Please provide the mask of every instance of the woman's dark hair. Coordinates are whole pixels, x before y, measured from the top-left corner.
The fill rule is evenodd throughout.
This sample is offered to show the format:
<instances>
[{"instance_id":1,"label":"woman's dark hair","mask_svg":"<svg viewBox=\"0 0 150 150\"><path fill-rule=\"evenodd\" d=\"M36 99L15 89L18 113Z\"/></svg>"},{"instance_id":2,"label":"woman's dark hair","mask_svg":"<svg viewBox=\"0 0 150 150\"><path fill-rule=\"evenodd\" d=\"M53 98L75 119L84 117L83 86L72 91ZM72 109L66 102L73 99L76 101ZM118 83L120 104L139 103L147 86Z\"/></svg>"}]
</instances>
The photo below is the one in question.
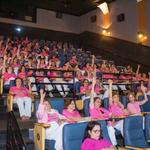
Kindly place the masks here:
<instances>
[{"instance_id":1,"label":"woman's dark hair","mask_svg":"<svg viewBox=\"0 0 150 150\"><path fill-rule=\"evenodd\" d=\"M82 83L82 86L84 82L88 82L89 85L89 80L88 79L84 79Z\"/></svg>"},{"instance_id":2,"label":"woman's dark hair","mask_svg":"<svg viewBox=\"0 0 150 150\"><path fill-rule=\"evenodd\" d=\"M94 97L94 104L97 99L102 100L98 97Z\"/></svg>"},{"instance_id":3,"label":"woman's dark hair","mask_svg":"<svg viewBox=\"0 0 150 150\"><path fill-rule=\"evenodd\" d=\"M72 102L73 101L75 105L75 102L73 100L67 99L66 98L64 108L67 109L67 108Z\"/></svg>"},{"instance_id":4,"label":"woman's dark hair","mask_svg":"<svg viewBox=\"0 0 150 150\"><path fill-rule=\"evenodd\" d=\"M19 80L17 79L21 80L21 84L23 87L23 79L22 79L18 77L17 77L14 82L16 87L16 80Z\"/></svg>"},{"instance_id":5,"label":"woman's dark hair","mask_svg":"<svg viewBox=\"0 0 150 150\"><path fill-rule=\"evenodd\" d=\"M84 137L82 141L83 141L87 138L91 138L89 132L89 131L93 131L92 130L96 125L100 126L100 129L101 129L100 123L99 123L96 121L90 121L87 125L84 133ZM99 139L102 139L102 130L100 130L100 132L101 133Z\"/></svg>"}]
</instances>

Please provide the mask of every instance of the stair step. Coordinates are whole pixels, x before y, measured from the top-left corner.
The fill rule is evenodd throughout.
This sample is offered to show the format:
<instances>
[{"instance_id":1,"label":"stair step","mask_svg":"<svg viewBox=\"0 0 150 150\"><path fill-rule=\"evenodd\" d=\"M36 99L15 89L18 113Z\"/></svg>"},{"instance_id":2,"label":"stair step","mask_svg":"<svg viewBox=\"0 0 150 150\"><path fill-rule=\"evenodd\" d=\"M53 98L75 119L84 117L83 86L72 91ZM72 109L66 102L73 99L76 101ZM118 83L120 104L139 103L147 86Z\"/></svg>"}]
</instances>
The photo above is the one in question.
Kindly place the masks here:
<instances>
[{"instance_id":1,"label":"stair step","mask_svg":"<svg viewBox=\"0 0 150 150\"><path fill-rule=\"evenodd\" d=\"M34 141L26 137L24 139L26 146L27 150L35 150L34 145ZM0 150L6 150L6 140L0 140Z\"/></svg>"}]
</instances>

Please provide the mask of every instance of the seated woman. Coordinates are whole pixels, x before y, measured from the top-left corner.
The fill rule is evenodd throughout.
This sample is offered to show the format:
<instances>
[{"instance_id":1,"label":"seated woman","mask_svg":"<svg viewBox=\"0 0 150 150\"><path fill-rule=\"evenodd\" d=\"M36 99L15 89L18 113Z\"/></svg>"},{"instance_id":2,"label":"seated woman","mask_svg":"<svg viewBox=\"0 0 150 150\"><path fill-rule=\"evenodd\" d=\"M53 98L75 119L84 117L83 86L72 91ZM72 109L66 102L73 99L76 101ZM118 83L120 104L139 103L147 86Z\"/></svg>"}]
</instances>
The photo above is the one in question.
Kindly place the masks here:
<instances>
[{"instance_id":1,"label":"seated woman","mask_svg":"<svg viewBox=\"0 0 150 150\"><path fill-rule=\"evenodd\" d=\"M62 113L67 119L69 123L72 123L80 121L84 119L84 118L80 116L79 112L76 110L75 103L73 100L65 100L65 108Z\"/></svg>"},{"instance_id":2,"label":"seated woman","mask_svg":"<svg viewBox=\"0 0 150 150\"><path fill-rule=\"evenodd\" d=\"M112 117L117 117L121 118L119 117L124 117L128 116L129 112L125 109L124 108L124 107L119 100L119 95L117 93L113 93L112 95L112 86L113 82L112 80L108 80L109 86L109 110L112 114ZM113 126L115 128L121 132L121 133L123 137L123 120L119 120L121 121L114 121Z\"/></svg>"},{"instance_id":3,"label":"seated woman","mask_svg":"<svg viewBox=\"0 0 150 150\"><path fill-rule=\"evenodd\" d=\"M83 142L81 146L81 150L116 150L108 140L102 138L101 128L99 123L95 121L90 121L92 122L89 122L85 130L85 132Z\"/></svg>"},{"instance_id":4,"label":"seated woman","mask_svg":"<svg viewBox=\"0 0 150 150\"><path fill-rule=\"evenodd\" d=\"M40 102L37 113L37 118L39 123L51 124L49 128L46 128L45 134L45 138L49 140L54 140L56 141L55 146L56 150L61 150L62 146L62 129L64 125L63 122L65 119L65 117L58 113L58 111L54 109L52 109L50 104L48 100L45 100L45 95L47 94L43 92L43 89L41 89L40 92L41 99L40 97Z\"/></svg>"},{"instance_id":5,"label":"seated woman","mask_svg":"<svg viewBox=\"0 0 150 150\"><path fill-rule=\"evenodd\" d=\"M117 117L123 116L127 116L128 115L128 111L124 108L123 104L119 101L119 97L118 93L112 93L112 87L113 81L112 80L108 80L109 86L109 111L112 112L112 116Z\"/></svg>"},{"instance_id":6,"label":"seated woman","mask_svg":"<svg viewBox=\"0 0 150 150\"><path fill-rule=\"evenodd\" d=\"M94 79L93 77L92 85L91 96L90 100L90 104L89 108L90 116L95 119L99 119L108 120L110 118L111 118L112 113L110 112L106 109L101 106L102 103L100 98L98 97L93 98L94 96L94 89L96 81L96 76ZM115 134L115 130L113 126L112 125L112 121L111 123L109 120L108 125L107 127L109 136L113 145L117 145L117 142Z\"/></svg>"},{"instance_id":7,"label":"seated woman","mask_svg":"<svg viewBox=\"0 0 150 150\"><path fill-rule=\"evenodd\" d=\"M146 86L145 88L142 84L141 87L141 91L142 91L144 96L144 100L140 101L136 101L134 93L129 93L128 96L129 102L127 106L128 112L132 115L137 114L141 114L141 112L140 105L141 105L145 104L148 100L148 98L145 92L146 92Z\"/></svg>"},{"instance_id":8,"label":"seated woman","mask_svg":"<svg viewBox=\"0 0 150 150\"><path fill-rule=\"evenodd\" d=\"M21 78L16 78L15 82L16 86L11 87L9 91L10 94L14 95L14 100L13 98L14 102L18 103L17 104L19 109L21 119L24 120L28 120L31 116L31 105L32 101L30 97L29 96L30 92L31 94L31 85L29 84L31 84L29 81L28 85L29 89L28 89L21 84L23 83Z\"/></svg>"},{"instance_id":9,"label":"seated woman","mask_svg":"<svg viewBox=\"0 0 150 150\"><path fill-rule=\"evenodd\" d=\"M83 100L88 99L91 91L91 87L88 79L84 79L82 83L82 86L80 88L80 93L83 94L82 99Z\"/></svg>"}]
</instances>

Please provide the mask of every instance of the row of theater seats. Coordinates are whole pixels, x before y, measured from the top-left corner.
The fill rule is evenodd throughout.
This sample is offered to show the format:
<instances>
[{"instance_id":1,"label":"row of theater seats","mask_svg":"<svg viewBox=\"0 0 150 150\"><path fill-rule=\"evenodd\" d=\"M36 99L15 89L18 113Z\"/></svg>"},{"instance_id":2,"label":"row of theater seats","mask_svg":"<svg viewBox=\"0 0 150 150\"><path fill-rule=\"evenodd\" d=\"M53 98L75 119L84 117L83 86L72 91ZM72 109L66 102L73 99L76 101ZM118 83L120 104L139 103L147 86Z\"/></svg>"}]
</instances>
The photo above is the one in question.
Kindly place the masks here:
<instances>
[{"instance_id":1,"label":"row of theater seats","mask_svg":"<svg viewBox=\"0 0 150 150\"><path fill-rule=\"evenodd\" d=\"M142 150L145 148L149 148L149 146L147 142L148 140L150 143L150 114L146 114L148 115L145 115L145 132L144 134L143 125L143 116L130 116L124 119L124 138L125 146L130 149L139 149L137 148L132 148L134 147L138 147ZM87 124L87 122L81 122L83 123L66 124L63 129L63 146L64 150L80 150L80 148L84 134L84 131ZM52 108L56 109L61 113L63 109L64 105L64 100L60 98L61 99L54 99L54 98L49 100L51 104ZM106 126L106 121L104 120L98 120L98 121L101 125L102 129L103 137L109 140L108 132ZM49 140L45 140L43 139L46 150L55 150L54 147L54 145L55 141ZM40 142L38 136L38 132L36 131L34 137L35 143ZM37 110L39 103L40 102L36 100L35 103L35 111ZM40 146L40 150L45 150L43 149L42 149ZM35 128L36 130L36 125L35 124ZM83 102L86 103L86 102L87 101Z\"/></svg>"}]
</instances>

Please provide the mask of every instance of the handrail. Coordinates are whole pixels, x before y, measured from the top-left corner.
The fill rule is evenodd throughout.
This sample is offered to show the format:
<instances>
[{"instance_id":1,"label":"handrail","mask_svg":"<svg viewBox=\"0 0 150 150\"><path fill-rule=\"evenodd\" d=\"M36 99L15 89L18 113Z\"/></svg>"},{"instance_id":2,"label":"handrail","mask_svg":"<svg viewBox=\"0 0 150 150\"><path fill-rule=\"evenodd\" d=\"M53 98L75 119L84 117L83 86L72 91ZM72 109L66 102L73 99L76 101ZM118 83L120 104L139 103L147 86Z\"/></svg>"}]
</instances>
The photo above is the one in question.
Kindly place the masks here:
<instances>
[{"instance_id":1,"label":"handrail","mask_svg":"<svg viewBox=\"0 0 150 150\"><path fill-rule=\"evenodd\" d=\"M9 150L27 150L26 147L25 143L22 136L20 129L15 116L13 112L14 111L10 111L9 113L8 111L7 127L7 142L6 149Z\"/></svg>"},{"instance_id":2,"label":"handrail","mask_svg":"<svg viewBox=\"0 0 150 150\"><path fill-rule=\"evenodd\" d=\"M43 77L43 78L48 76L46 75L45 74L45 73L54 71L56 72L60 72L62 73L69 72L73 74L69 77L65 77L61 74L57 76L49 77L48 77L49 79L54 78L68 78L73 79L73 82L71 83L63 83L59 82L55 83L54 82L48 83L43 83L35 82L37 81L30 83L33 84L44 84L59 85L73 85L73 100L75 100L75 95L76 95L75 91L76 93L75 88L75 77L76 75L74 70L72 69L65 70L61 69L51 69L37 68L39 69L35 68L36 69L32 68L26 68L26 70L31 70L35 71L34 74L35 79L37 77ZM36 71L44 71L44 75L40 76L35 74ZM63 91L58 90L60 91L58 92L69 92L69 91L62 88ZM35 92L34 90L33 92Z\"/></svg>"}]
</instances>

